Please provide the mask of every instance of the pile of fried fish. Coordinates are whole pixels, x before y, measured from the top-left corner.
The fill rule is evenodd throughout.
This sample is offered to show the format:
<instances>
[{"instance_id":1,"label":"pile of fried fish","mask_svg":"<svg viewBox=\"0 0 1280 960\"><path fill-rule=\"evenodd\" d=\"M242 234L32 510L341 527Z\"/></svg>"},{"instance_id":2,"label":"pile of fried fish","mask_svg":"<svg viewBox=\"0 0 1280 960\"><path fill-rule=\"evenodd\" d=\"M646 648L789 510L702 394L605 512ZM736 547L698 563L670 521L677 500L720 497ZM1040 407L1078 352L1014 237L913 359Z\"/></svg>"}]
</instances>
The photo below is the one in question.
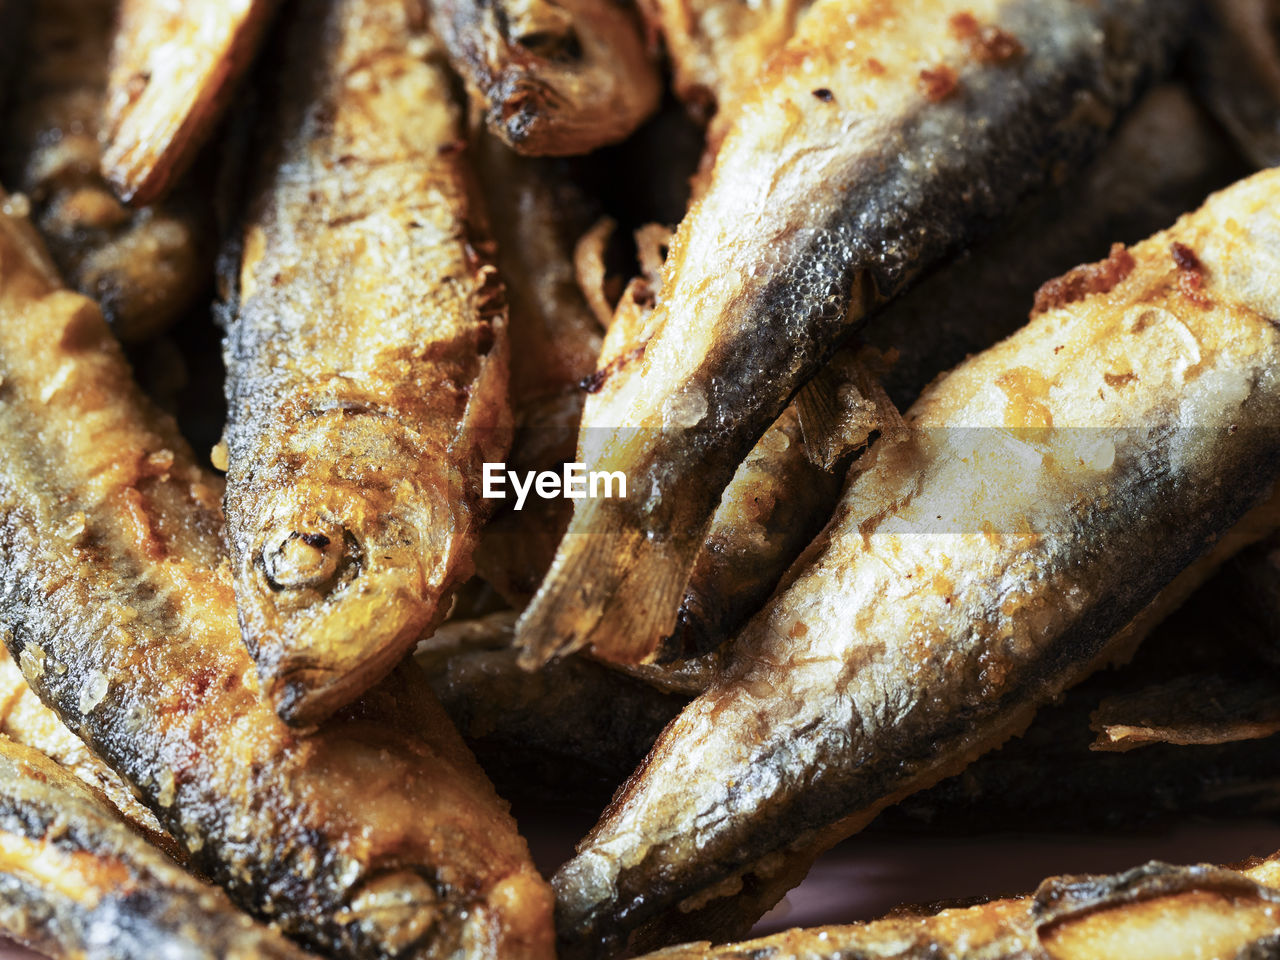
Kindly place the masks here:
<instances>
[{"instance_id":1,"label":"pile of fried fish","mask_svg":"<svg viewBox=\"0 0 1280 960\"><path fill-rule=\"evenodd\" d=\"M613 958L1083 958L1280 957L1280 854L1233 865L1147 863L1115 875L1053 876L1022 897L899 910L884 919L740 941L831 846L866 828L935 836L993 829L1128 828L1144 818L1276 815L1280 792L1280 168L1280 2L1246 0L0 0L0 923L5 935L51 957ZM604 812L548 883L535 866L508 803ZM626 479L615 495L497 500L484 487L486 463L522 472L583 469Z\"/></svg>"}]
</instances>

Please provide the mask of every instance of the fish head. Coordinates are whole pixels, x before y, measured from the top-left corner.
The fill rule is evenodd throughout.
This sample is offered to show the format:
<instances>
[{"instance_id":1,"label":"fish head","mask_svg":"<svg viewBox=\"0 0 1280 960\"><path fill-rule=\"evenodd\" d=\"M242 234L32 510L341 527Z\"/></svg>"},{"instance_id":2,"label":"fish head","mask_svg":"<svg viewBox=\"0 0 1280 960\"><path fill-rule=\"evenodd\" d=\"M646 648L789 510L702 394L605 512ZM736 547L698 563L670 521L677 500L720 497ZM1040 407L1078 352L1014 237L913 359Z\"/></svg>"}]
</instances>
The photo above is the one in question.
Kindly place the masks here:
<instances>
[{"instance_id":1,"label":"fish head","mask_svg":"<svg viewBox=\"0 0 1280 960\"><path fill-rule=\"evenodd\" d=\"M442 615L448 556L456 539L444 494L434 499L420 484L404 479L392 485L367 476L361 483L337 482L330 478L302 478L257 499L254 521L236 561L237 598L243 636L257 667L262 688L284 721L302 727L321 721L382 677L406 654L421 632Z\"/></svg>"}]
</instances>

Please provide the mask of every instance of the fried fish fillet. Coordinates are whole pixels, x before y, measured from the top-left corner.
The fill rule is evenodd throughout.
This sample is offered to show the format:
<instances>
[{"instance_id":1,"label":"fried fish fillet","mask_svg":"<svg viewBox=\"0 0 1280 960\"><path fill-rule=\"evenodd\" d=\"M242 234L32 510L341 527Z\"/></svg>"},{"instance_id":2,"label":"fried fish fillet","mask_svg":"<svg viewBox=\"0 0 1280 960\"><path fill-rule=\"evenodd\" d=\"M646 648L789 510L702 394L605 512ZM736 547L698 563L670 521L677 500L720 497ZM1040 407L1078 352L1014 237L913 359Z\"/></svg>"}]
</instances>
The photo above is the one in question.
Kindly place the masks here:
<instances>
[{"instance_id":1,"label":"fried fish fillet","mask_svg":"<svg viewBox=\"0 0 1280 960\"><path fill-rule=\"evenodd\" d=\"M102 171L121 199L133 205L153 203L171 190L216 127L241 75L246 71L278 1L273 0L120 0L103 112L104 136Z\"/></svg>"},{"instance_id":2,"label":"fried fish fillet","mask_svg":"<svg viewBox=\"0 0 1280 960\"><path fill-rule=\"evenodd\" d=\"M431 6L434 27L490 131L510 147L529 155L560 156L582 154L621 140L636 129L658 106L661 88L657 67L631 8L611 0L436 0Z\"/></svg>"},{"instance_id":3,"label":"fried fish fillet","mask_svg":"<svg viewBox=\"0 0 1280 960\"><path fill-rule=\"evenodd\" d=\"M1128 655L1135 640L1210 573L1213 565L1276 526L1280 496L1264 503L1280 470L1280 335L1280 300L1270 279L1280 262L1280 171L1260 174L1215 196L1168 231L1045 285L1030 325L935 383L909 412L910 439L878 443L853 469L834 518L789 572L771 601L732 643L732 667L676 719L555 879L560 929L567 950L590 953L649 922L652 929L740 888L747 872L764 876L858 830L886 805L961 769L1026 726L1035 710L1106 662Z\"/></svg>"},{"instance_id":4,"label":"fried fish fillet","mask_svg":"<svg viewBox=\"0 0 1280 960\"><path fill-rule=\"evenodd\" d=\"M115 198L99 172L101 115L106 91L111 24L119 6L118 0L51 0L32 5L0 150L5 181L26 194L33 206L34 219L47 240L59 269L72 286L98 301L117 335L126 340L146 339L181 317L207 285L212 274L211 215L208 204L188 184L163 203L130 210Z\"/></svg>"},{"instance_id":5,"label":"fried fish fillet","mask_svg":"<svg viewBox=\"0 0 1280 960\"><path fill-rule=\"evenodd\" d=\"M233 906L222 891L197 880L121 820L115 810L82 782L35 749L0 736L0 931L49 956L121 960L152 956L179 956L196 960L269 958L273 960L299 960L312 956L272 928L255 922Z\"/></svg>"},{"instance_id":6,"label":"fried fish fillet","mask_svg":"<svg viewBox=\"0 0 1280 960\"><path fill-rule=\"evenodd\" d=\"M1187 4L1129 0L1083 5L1065 0L996 0L976 5L927 0L889 4L876 0L820 0L804 17L797 35L772 61L757 96L737 111L706 190L680 226L664 270L662 298L630 361L637 369L582 428L597 435L587 469L624 473L628 497L580 500L551 570L520 624L519 639L532 661L592 644L598 656L624 662L645 661L673 626L690 571L720 497L742 459L796 392L868 313L1039 187L1091 153L1146 78L1164 63L1186 20ZM1001 42L983 41L995 29Z\"/></svg>"},{"instance_id":7,"label":"fried fish fillet","mask_svg":"<svg viewBox=\"0 0 1280 960\"><path fill-rule=\"evenodd\" d=\"M480 498L481 463L501 460L510 440L505 306L494 269L480 253L483 222L465 183L459 106L454 102L447 73L417 0L335 0L320 7L300 6L289 21L264 166L243 233L238 288L227 329L227 522L241 625L265 692L281 716L294 726L319 722L388 673L424 632L444 618L452 589L470 574L471 555L488 502Z\"/></svg>"},{"instance_id":8,"label":"fried fish fillet","mask_svg":"<svg viewBox=\"0 0 1280 960\"><path fill-rule=\"evenodd\" d=\"M920 915L907 911L869 923L804 930L796 929L760 939L717 947L707 943L688 944L648 955L646 960L775 960L804 957L808 960L1084 960L1198 960L1203 957L1258 958L1275 956L1280 949L1280 854L1231 869L1202 865L1179 867L1154 861L1119 874L1050 877L1032 895Z\"/></svg>"},{"instance_id":9,"label":"fried fish fillet","mask_svg":"<svg viewBox=\"0 0 1280 960\"><path fill-rule=\"evenodd\" d=\"M192 869L224 886L234 901L307 943L341 957L550 957L550 895L513 823L417 672L409 665L309 737L283 724L263 697L236 623L232 583L223 548L219 480L198 467L174 424L142 399L100 313L91 301L61 288L41 258L36 234L20 217L0 215L0 583L0 635L34 691L97 756L120 775L187 852Z\"/></svg>"}]
</instances>

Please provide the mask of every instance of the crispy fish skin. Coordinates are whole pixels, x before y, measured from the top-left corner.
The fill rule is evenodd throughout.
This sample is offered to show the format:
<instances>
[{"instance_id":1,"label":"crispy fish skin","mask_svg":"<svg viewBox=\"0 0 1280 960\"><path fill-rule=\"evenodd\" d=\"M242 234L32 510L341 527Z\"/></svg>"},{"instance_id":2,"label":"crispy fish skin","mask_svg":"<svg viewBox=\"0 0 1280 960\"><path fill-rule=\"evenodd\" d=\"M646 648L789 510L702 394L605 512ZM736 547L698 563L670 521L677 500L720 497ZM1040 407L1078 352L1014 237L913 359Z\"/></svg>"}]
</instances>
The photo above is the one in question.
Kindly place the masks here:
<instances>
[{"instance_id":1,"label":"crispy fish skin","mask_svg":"<svg viewBox=\"0 0 1280 960\"><path fill-rule=\"evenodd\" d=\"M410 651L420 635L445 617L452 589L470 574L472 552L487 501L480 498L481 463L501 460L510 440L505 309L494 269L476 250L480 214L464 179L459 108L451 97L449 79L416 0L336 0L319 11L305 4L289 24L270 150L244 233L238 295L227 331L227 522L242 630L267 694L284 720L297 726L319 722L381 678Z\"/></svg>"},{"instance_id":2,"label":"crispy fish skin","mask_svg":"<svg viewBox=\"0 0 1280 960\"><path fill-rule=\"evenodd\" d=\"M179 5L161 0L120 0L103 113L104 126L103 173L122 201L136 206L155 202L171 190L212 133L253 56L276 7L278 0L184 0Z\"/></svg>"},{"instance_id":3,"label":"crispy fish skin","mask_svg":"<svg viewBox=\"0 0 1280 960\"><path fill-rule=\"evenodd\" d=\"M669 726L649 756L555 880L561 936L572 950L614 942L663 910L691 909L735 887L744 872L767 872L790 850L832 843L863 826L880 808L955 771L1025 727L1035 709L1119 654L1230 551L1246 545L1230 536L1203 557L1211 541L1265 498L1280 466L1280 333L1268 317L1280 316L1280 302L1267 278L1280 260L1280 224L1274 217L1280 174L1268 172L1222 192L1169 231L1046 286L1032 324L934 384L910 412L911 440L877 444L853 471L835 516L731 648L732 667ZM1240 529L1254 540L1266 533L1266 523L1251 520Z\"/></svg>"},{"instance_id":4,"label":"crispy fish skin","mask_svg":"<svg viewBox=\"0 0 1280 960\"><path fill-rule=\"evenodd\" d=\"M117 0L52 0L33 5L25 31L21 69L16 72L2 150L5 182L24 192L33 204L35 221L44 234L60 270L71 285L99 302L117 334L124 340L143 340L176 321L203 291L211 275L212 249L206 238L211 227L209 207L186 186L164 203L132 210L121 205L99 173L101 149L98 139L106 85L111 23L119 5Z\"/></svg>"},{"instance_id":5,"label":"crispy fish skin","mask_svg":"<svg viewBox=\"0 0 1280 960\"><path fill-rule=\"evenodd\" d=\"M1069 960L1126 960L1139 956L1152 960L1183 960L1203 956L1245 958L1273 956L1280 948L1280 890L1277 886L1277 856L1235 869L1208 865L1174 866L1157 861L1114 875L1057 876L1044 880L1032 895L920 915L895 915L864 924L795 930L746 942L714 947L708 943L687 944L647 955L646 960L772 960L786 957L813 960Z\"/></svg>"},{"instance_id":6,"label":"crispy fish skin","mask_svg":"<svg viewBox=\"0 0 1280 960\"><path fill-rule=\"evenodd\" d=\"M441 0L431 5L434 28L491 132L511 148L528 155L563 156L583 154L625 138L657 109L661 92L659 74L631 9L609 0L499 0L493 3L476 0Z\"/></svg>"},{"instance_id":7,"label":"crispy fish skin","mask_svg":"<svg viewBox=\"0 0 1280 960\"><path fill-rule=\"evenodd\" d=\"M224 885L233 900L312 946L343 957L550 957L550 896L508 814L415 670L404 669L309 737L285 726L262 697L236 623L232 582L223 551L219 480L199 469L171 420L156 413L141 397L95 305L59 287L33 250L39 249L28 223L6 214L0 220L0 537L0 611L4 642L39 698L133 789L187 852L192 869Z\"/></svg>"},{"instance_id":8,"label":"crispy fish skin","mask_svg":"<svg viewBox=\"0 0 1280 960\"><path fill-rule=\"evenodd\" d=\"M0 733L11 740L40 752L102 794L127 819L168 852L176 855L178 851L149 810L142 806L116 774L94 756L52 711L42 703L29 686L6 648L0 647Z\"/></svg>"},{"instance_id":9,"label":"crispy fish skin","mask_svg":"<svg viewBox=\"0 0 1280 960\"><path fill-rule=\"evenodd\" d=\"M35 749L0 736L0 930L48 956L120 960L159 955L204 958L298 960L313 956L270 927L257 923L234 907L221 890L198 881L122 821L115 810L82 782Z\"/></svg>"},{"instance_id":10,"label":"crispy fish skin","mask_svg":"<svg viewBox=\"0 0 1280 960\"><path fill-rule=\"evenodd\" d=\"M964 5L928 0L889 6L870 0L822 0L807 13L796 36L773 60L759 97L742 106L718 154L710 185L679 228L664 273L662 299L636 371L583 429L601 434L588 469L624 472L629 497L580 501L551 571L521 622L518 638L533 662L591 643L599 656L624 662L644 661L672 628L692 563L719 498L741 460L790 399L873 306L897 294L916 274L1101 144L1117 110L1127 105L1143 81L1163 64L1186 19L1187 4L1126 0L1089 4L1000 0ZM996 57L946 25L960 13L1006 37L1005 56ZM845 42L855 42L875 63L844 57ZM917 49L930 52L922 68Z\"/></svg>"}]
</instances>

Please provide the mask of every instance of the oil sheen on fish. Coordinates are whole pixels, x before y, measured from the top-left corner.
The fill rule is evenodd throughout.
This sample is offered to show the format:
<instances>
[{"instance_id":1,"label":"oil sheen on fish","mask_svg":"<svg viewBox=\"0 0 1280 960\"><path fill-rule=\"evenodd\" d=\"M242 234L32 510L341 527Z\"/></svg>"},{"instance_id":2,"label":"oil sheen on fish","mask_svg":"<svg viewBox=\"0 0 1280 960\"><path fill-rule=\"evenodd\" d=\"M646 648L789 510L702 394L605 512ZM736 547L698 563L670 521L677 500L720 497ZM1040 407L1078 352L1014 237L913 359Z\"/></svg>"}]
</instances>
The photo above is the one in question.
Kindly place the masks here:
<instances>
[{"instance_id":1,"label":"oil sheen on fish","mask_svg":"<svg viewBox=\"0 0 1280 960\"><path fill-rule=\"evenodd\" d=\"M635 13L627 5L609 0L439 0L431 4L434 27L490 131L510 147L524 154L564 156L582 154L626 138L657 108L662 90L656 63L642 36Z\"/></svg>"},{"instance_id":2,"label":"oil sheen on fish","mask_svg":"<svg viewBox=\"0 0 1280 960\"><path fill-rule=\"evenodd\" d=\"M222 538L219 480L199 468L173 424L143 401L97 307L82 296L61 289L39 257L37 237L25 221L6 214L0 217L0 578L0 635L34 691L93 752L124 779L187 852L192 869L224 886L234 901L312 946L340 957L550 957L550 895L511 819L411 664L309 737L284 725L263 697L236 623L233 589Z\"/></svg>"},{"instance_id":3,"label":"oil sheen on fish","mask_svg":"<svg viewBox=\"0 0 1280 960\"><path fill-rule=\"evenodd\" d=\"M247 70L278 0L185 0L177 4L164 0L120 0L104 112L103 173L123 201L135 205L155 202L172 188L217 126L242 74Z\"/></svg>"},{"instance_id":4,"label":"oil sheen on fish","mask_svg":"<svg viewBox=\"0 0 1280 960\"><path fill-rule=\"evenodd\" d=\"M721 495L741 460L795 393L870 310L1054 176L1079 163L1102 142L1116 114L1165 60L1186 19L1187 4L1129 0L1084 5L1064 0L993 0L975 5L926 0L888 4L875 0L818 0L789 44L773 59L757 97L742 105L718 154L710 185L680 226L664 271L663 292L634 373L583 430L600 436L587 467L626 474L628 498L581 499L551 571L520 624L519 639L532 662L591 642L600 657L631 662L647 659L672 627L693 561ZM855 58L844 55L850 42L861 51ZM981 41L992 28L1000 43Z\"/></svg>"},{"instance_id":5,"label":"oil sheen on fish","mask_svg":"<svg viewBox=\"0 0 1280 960\"><path fill-rule=\"evenodd\" d=\"M182 316L208 284L212 273L211 216L209 206L187 183L164 203L129 210L116 199L98 171L102 151L98 140L107 79L111 26L119 5L117 0L51 0L32 5L11 93L11 105L0 143L4 181L30 198L35 219L62 274L71 285L99 302L118 336L126 340L147 339Z\"/></svg>"},{"instance_id":6,"label":"oil sheen on fish","mask_svg":"<svg viewBox=\"0 0 1280 960\"><path fill-rule=\"evenodd\" d=\"M176 845L167 837L153 815L137 801L122 780L109 768L90 753L81 740L66 727L53 711L44 705L30 688L17 665L9 655L7 648L0 647L0 733L14 741L37 750L105 796L116 809L154 842L164 847L168 853L177 853Z\"/></svg>"},{"instance_id":7,"label":"oil sheen on fish","mask_svg":"<svg viewBox=\"0 0 1280 960\"><path fill-rule=\"evenodd\" d=\"M1116 658L1225 556L1267 533L1278 511L1240 519L1267 496L1280 469L1280 328L1280 300L1270 279L1280 261L1279 171L1261 174L1221 193L1165 233L1045 285L1030 325L935 383L909 412L910 440L877 443L853 470L831 522L789 572L771 601L731 644L731 668L677 718L556 878L560 931L568 949L589 953L644 924L737 891L744 873L767 875L791 852L828 845L862 827L883 806L947 776L1025 727L1034 710L1108 660ZM1213 539L1234 525L1239 531L1206 552Z\"/></svg>"},{"instance_id":8,"label":"oil sheen on fish","mask_svg":"<svg viewBox=\"0 0 1280 960\"><path fill-rule=\"evenodd\" d=\"M1131 960L1195 960L1200 957L1257 958L1275 956L1280 947L1280 856L1228 869L1209 865L1177 866L1154 862L1114 875L1057 876L1044 880L1032 895L922 914L906 911L869 923L791 931L742 943L716 946L706 943L688 944L647 955L646 960L850 960Z\"/></svg>"},{"instance_id":9,"label":"oil sheen on fish","mask_svg":"<svg viewBox=\"0 0 1280 960\"><path fill-rule=\"evenodd\" d=\"M267 125L266 164L244 229L238 293L227 332L227 522L242 630L267 694L282 717L296 726L319 722L386 674L446 612L452 589L470 574L472 552L487 502L481 499L481 463L501 460L510 439L505 308L494 268L478 253L480 216L464 180L459 106L452 100L449 78L417 0L334 0L319 8L301 6L287 24L276 112Z\"/></svg>"},{"instance_id":10,"label":"oil sheen on fish","mask_svg":"<svg viewBox=\"0 0 1280 960\"><path fill-rule=\"evenodd\" d=\"M179 956L193 960L300 960L312 956L271 927L255 922L233 905L222 891L196 879L123 822L114 809L74 776L37 750L0 736L0 931L49 956L125 960L143 957Z\"/></svg>"}]
</instances>

